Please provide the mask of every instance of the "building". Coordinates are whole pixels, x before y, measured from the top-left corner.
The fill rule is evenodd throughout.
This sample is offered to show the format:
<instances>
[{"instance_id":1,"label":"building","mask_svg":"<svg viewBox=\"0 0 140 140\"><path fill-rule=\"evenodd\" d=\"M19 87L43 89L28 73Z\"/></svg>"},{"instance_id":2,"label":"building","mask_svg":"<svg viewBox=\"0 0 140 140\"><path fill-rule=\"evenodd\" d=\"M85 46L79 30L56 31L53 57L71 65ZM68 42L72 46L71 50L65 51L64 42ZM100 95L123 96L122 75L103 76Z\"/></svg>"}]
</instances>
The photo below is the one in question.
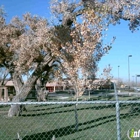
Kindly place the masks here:
<instances>
[{"instance_id":1,"label":"building","mask_svg":"<svg viewBox=\"0 0 140 140\"><path fill-rule=\"evenodd\" d=\"M11 101L13 97L13 96L17 95L16 94L13 82L12 80L6 80L4 84L5 85L0 86L0 101L6 101L4 102ZM53 82L49 83L49 81L46 85L46 90L48 90L50 92L55 92L59 90L63 90L64 88L65 87L61 84L57 82ZM32 90L30 95L27 97L35 97L35 92L34 92L35 90L36 89Z\"/></svg>"},{"instance_id":2,"label":"building","mask_svg":"<svg viewBox=\"0 0 140 140\"><path fill-rule=\"evenodd\" d=\"M50 82L49 84L49 81L46 85L46 90L48 90L50 92L55 92L59 90L64 90L64 86L58 82Z\"/></svg>"},{"instance_id":3,"label":"building","mask_svg":"<svg viewBox=\"0 0 140 140\"><path fill-rule=\"evenodd\" d=\"M13 96L15 95L15 91L13 81L10 80L9 82L9 80L5 80L4 85L1 85L0 88L0 101L7 101L5 102L12 100Z\"/></svg>"}]
</instances>

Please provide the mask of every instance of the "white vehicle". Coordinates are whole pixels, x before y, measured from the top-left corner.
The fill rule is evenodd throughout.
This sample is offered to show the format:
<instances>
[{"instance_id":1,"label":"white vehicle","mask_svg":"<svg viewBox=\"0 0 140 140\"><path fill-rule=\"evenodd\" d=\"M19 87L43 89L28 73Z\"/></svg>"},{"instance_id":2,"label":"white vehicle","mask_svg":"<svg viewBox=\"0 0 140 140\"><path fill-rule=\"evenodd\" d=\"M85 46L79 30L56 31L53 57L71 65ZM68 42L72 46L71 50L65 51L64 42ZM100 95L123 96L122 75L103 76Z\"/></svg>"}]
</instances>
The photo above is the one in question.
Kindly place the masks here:
<instances>
[{"instance_id":1,"label":"white vehicle","mask_svg":"<svg viewBox=\"0 0 140 140\"><path fill-rule=\"evenodd\" d=\"M140 88L139 86L136 90L136 91L140 92Z\"/></svg>"},{"instance_id":2,"label":"white vehicle","mask_svg":"<svg viewBox=\"0 0 140 140\"><path fill-rule=\"evenodd\" d=\"M139 92L140 92L140 87L133 87L134 91Z\"/></svg>"}]
</instances>

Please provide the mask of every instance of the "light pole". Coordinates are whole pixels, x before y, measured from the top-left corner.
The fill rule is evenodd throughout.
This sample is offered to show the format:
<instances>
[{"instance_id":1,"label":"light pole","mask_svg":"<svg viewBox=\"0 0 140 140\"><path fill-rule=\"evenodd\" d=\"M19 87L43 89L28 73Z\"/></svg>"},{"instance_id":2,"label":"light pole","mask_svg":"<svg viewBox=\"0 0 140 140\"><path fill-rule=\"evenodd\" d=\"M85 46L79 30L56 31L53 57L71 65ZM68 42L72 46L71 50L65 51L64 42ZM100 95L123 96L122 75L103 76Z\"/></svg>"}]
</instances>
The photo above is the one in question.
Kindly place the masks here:
<instances>
[{"instance_id":1,"label":"light pole","mask_svg":"<svg viewBox=\"0 0 140 140\"><path fill-rule=\"evenodd\" d=\"M136 76L136 88L137 86L137 74Z\"/></svg>"},{"instance_id":2,"label":"light pole","mask_svg":"<svg viewBox=\"0 0 140 140\"><path fill-rule=\"evenodd\" d=\"M135 76L132 76L133 80L132 84L134 87L135 83L134 85L135 81Z\"/></svg>"},{"instance_id":3,"label":"light pole","mask_svg":"<svg viewBox=\"0 0 140 140\"><path fill-rule=\"evenodd\" d=\"M129 86L128 84L130 90L130 69L129 58L133 56L132 55L128 55L128 80L129 84L128 82Z\"/></svg>"},{"instance_id":4,"label":"light pole","mask_svg":"<svg viewBox=\"0 0 140 140\"><path fill-rule=\"evenodd\" d=\"M119 70L120 66L118 66L118 81L119 79Z\"/></svg>"},{"instance_id":5,"label":"light pole","mask_svg":"<svg viewBox=\"0 0 140 140\"><path fill-rule=\"evenodd\" d=\"M136 75L136 88L137 86L137 77L140 77L140 75Z\"/></svg>"},{"instance_id":6,"label":"light pole","mask_svg":"<svg viewBox=\"0 0 140 140\"><path fill-rule=\"evenodd\" d=\"M118 87L119 85L119 70L120 66L118 66Z\"/></svg>"}]
</instances>

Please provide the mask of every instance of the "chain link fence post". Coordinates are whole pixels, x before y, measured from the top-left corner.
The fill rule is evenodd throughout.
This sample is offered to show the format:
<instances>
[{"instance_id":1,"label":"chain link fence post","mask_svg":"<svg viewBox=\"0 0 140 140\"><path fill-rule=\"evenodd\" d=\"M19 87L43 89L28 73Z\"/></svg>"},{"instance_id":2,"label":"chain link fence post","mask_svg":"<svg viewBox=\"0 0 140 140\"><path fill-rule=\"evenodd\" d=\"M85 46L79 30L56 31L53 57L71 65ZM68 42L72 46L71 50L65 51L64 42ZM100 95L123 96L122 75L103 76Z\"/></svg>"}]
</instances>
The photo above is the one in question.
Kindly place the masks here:
<instances>
[{"instance_id":1,"label":"chain link fence post","mask_svg":"<svg viewBox=\"0 0 140 140\"><path fill-rule=\"evenodd\" d=\"M78 130L78 119L77 106L79 104L75 104L75 128L77 132Z\"/></svg>"},{"instance_id":2,"label":"chain link fence post","mask_svg":"<svg viewBox=\"0 0 140 140\"><path fill-rule=\"evenodd\" d=\"M114 82L114 89L116 102L116 117L117 131L117 140L121 140L121 134L120 121L120 109L118 97L116 88L116 84Z\"/></svg>"}]
</instances>

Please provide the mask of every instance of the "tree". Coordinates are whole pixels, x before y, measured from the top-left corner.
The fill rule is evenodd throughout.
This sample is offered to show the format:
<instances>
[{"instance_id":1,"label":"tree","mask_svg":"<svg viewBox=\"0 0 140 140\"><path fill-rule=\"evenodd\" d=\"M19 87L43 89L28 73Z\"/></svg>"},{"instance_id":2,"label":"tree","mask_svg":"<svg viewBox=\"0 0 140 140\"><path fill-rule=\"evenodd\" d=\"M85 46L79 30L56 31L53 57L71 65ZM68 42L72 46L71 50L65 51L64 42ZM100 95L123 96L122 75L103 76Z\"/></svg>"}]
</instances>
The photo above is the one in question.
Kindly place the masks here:
<instances>
[{"instance_id":1,"label":"tree","mask_svg":"<svg viewBox=\"0 0 140 140\"><path fill-rule=\"evenodd\" d=\"M32 16L29 14L25 14L22 20L21 20L17 17L16 17L12 20L10 24L6 24L4 19L1 15L1 17L3 20L0 25L0 34L3 38L0 38L0 67L3 67L8 70L12 78L16 92L16 96L14 97L13 101L17 102L24 101L27 96L32 88L35 84L37 80L37 79L41 77L44 72L45 74L46 78L50 71L53 67L53 65L55 57L53 57L50 47L51 47L51 41L50 39L52 34L49 32L51 31L46 19L40 18L41 17ZM19 109L18 105L13 105L9 111L9 116L12 116L18 114ZM27 80L26 83L22 80L24 75L24 78L29 71L30 75Z\"/></svg>"},{"instance_id":2,"label":"tree","mask_svg":"<svg viewBox=\"0 0 140 140\"><path fill-rule=\"evenodd\" d=\"M110 81L114 78L113 77L111 74L112 67L111 67L109 63L108 66L107 66L103 69L102 76L101 80L99 84L103 90L103 88L106 89L110 89L112 84L111 85L112 81Z\"/></svg>"},{"instance_id":3,"label":"tree","mask_svg":"<svg viewBox=\"0 0 140 140\"><path fill-rule=\"evenodd\" d=\"M104 25L115 24L119 24L121 19L122 20L129 21L129 24L130 30L134 31L134 30L139 28L140 22L140 17L139 12L140 14L140 8L139 10L140 5L139 0L131 1L133 0L117 0L119 1L113 0L80 0L76 1L68 0L52 0L51 6L52 12L59 21L62 22L63 25L71 26L74 20L77 16L81 15L86 11L84 10L88 10L90 15L93 17L96 15L96 16L101 17L101 20L105 22ZM91 14L92 10L96 11L95 12Z\"/></svg>"},{"instance_id":4,"label":"tree","mask_svg":"<svg viewBox=\"0 0 140 140\"><path fill-rule=\"evenodd\" d=\"M111 0L107 1L89 0L76 1L60 0L62 1L57 0L53 0L51 7L53 13L58 20L59 25L57 29L59 33L55 36L57 43L62 50L58 53L56 49L56 52L60 58L62 68L61 71L63 71L65 75L70 81L73 86L78 96L82 94L84 90L84 85L86 85L87 77L91 77L92 74L94 78L95 73L97 69L97 63L105 53L109 51L111 47L112 43L108 46L104 47L103 48L101 39L102 37L103 31L107 29L109 24L118 24L121 19L130 21L129 27L133 32L139 25L139 1L124 1L126 0L117 1ZM78 16L82 17L82 21L78 22ZM65 34L67 29L67 34Z\"/></svg>"},{"instance_id":5,"label":"tree","mask_svg":"<svg viewBox=\"0 0 140 140\"><path fill-rule=\"evenodd\" d=\"M112 69L109 63L107 67L106 65L106 68L103 69L103 74L102 72L103 76L103 79L111 81L110 80L114 77L111 75L111 71Z\"/></svg>"},{"instance_id":6,"label":"tree","mask_svg":"<svg viewBox=\"0 0 140 140\"><path fill-rule=\"evenodd\" d=\"M77 97L83 94L85 88L89 83L87 79L91 79L94 80L96 69L97 71L97 63L105 53L106 53L112 48L109 46L102 47L102 30L106 28L106 27L103 22L102 23L101 17L95 16L94 12L96 12L92 9L82 9L82 13L75 11L77 7L77 5L72 3L73 4L69 4L68 1L63 1L60 3L56 3L51 7L55 14L57 11L57 18L59 13L63 14L62 19L62 24L61 26L57 26L57 30L56 34L55 39L59 41L53 45L59 44L61 51L57 50L55 50L58 56L61 63L61 70L67 78L71 84L74 88ZM79 15L80 13L81 15L82 21L78 23L74 17ZM68 34L64 35L65 31L66 29ZM58 36L57 32L60 32ZM68 14L67 12L65 13L68 9ZM78 7L81 4L79 3ZM71 22L67 22L71 20Z\"/></svg>"},{"instance_id":7,"label":"tree","mask_svg":"<svg viewBox=\"0 0 140 140\"><path fill-rule=\"evenodd\" d=\"M63 71L66 75L70 75L71 79L75 77L72 81L76 84L76 79L79 79L78 71L82 71L84 78L86 73L92 72L96 72L96 65L103 55L105 53L110 49L110 46L103 47L101 41L102 36L102 32L107 28L109 24L113 23L113 24L117 23L122 19L130 21L130 29L133 30L139 25L139 1L126 1L122 0L117 2L113 0L106 1L90 0L85 0L72 2L67 0L57 1L59 0L54 0L51 7L52 11L59 20L54 26L49 26L47 20L40 17L34 16L29 15L31 14L25 14L22 20L16 17L12 20L10 24L6 24L3 16L0 16L1 20L0 25L0 36L3 36L0 39L0 55L3 57L0 57L0 66L4 67L8 70L12 77L16 91L16 95L13 101L24 101L32 87L45 71L47 76L49 72L53 67L54 62L59 62L61 66L61 71ZM26 83L23 82L22 76L25 75L30 71L30 75L28 78ZM83 17L82 23L77 21L79 16ZM80 87L81 86L77 86L78 95L81 94ZM67 66L73 69L71 72L67 70ZM88 64L93 60L92 66ZM89 55L86 55L88 51ZM9 113L11 117L12 113ZM94 70L91 68L94 67Z\"/></svg>"},{"instance_id":8,"label":"tree","mask_svg":"<svg viewBox=\"0 0 140 140\"><path fill-rule=\"evenodd\" d=\"M9 74L5 68L0 68L0 100L2 100L2 97L4 100L4 96L3 98L2 95L2 91L3 87L5 84L6 79L8 78L8 74Z\"/></svg>"},{"instance_id":9,"label":"tree","mask_svg":"<svg viewBox=\"0 0 140 140\"><path fill-rule=\"evenodd\" d=\"M0 68L0 86L4 85L4 81L5 81L7 77L8 79L9 72L8 74L8 70L7 72L5 68Z\"/></svg>"},{"instance_id":10,"label":"tree","mask_svg":"<svg viewBox=\"0 0 140 140\"><path fill-rule=\"evenodd\" d=\"M87 3L87 6L90 6L92 10L93 9L97 10L103 16L106 21L108 21L108 24L119 24L121 19L122 20L129 21L129 26L130 30L134 31L135 30L139 28L140 22L140 17L139 13L140 11L139 7L140 5L139 0L132 1L130 0L117 0L119 1L113 0L100 0L102 1L94 0L83 0L84 3Z\"/></svg>"}]
</instances>

